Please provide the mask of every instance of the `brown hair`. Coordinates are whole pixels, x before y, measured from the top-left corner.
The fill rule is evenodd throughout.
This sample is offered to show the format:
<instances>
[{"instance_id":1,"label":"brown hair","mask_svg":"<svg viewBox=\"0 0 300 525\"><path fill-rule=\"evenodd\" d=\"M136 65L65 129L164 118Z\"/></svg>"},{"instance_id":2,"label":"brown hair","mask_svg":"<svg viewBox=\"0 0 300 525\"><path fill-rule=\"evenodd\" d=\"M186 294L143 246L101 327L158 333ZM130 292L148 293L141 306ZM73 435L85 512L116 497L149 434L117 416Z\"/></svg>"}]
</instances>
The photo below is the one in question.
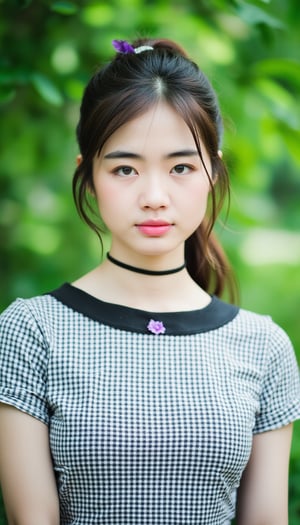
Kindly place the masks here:
<instances>
[{"instance_id":1,"label":"brown hair","mask_svg":"<svg viewBox=\"0 0 300 525\"><path fill-rule=\"evenodd\" d=\"M188 58L184 50L174 42L164 39L140 39L133 42L133 47L144 45L152 46L154 50L147 50L140 53L117 53L113 60L94 74L85 89L80 110L80 118L77 128L77 138L82 156L82 161L75 171L73 182L73 194L79 214L100 238L104 230L102 225L96 224L94 203L91 199L89 190L93 189L92 170L93 157L98 154L108 138L122 125L144 113L160 100L165 100L183 119L190 129L211 186L211 201L210 212L195 232L185 242L185 256L187 268L193 279L206 291L221 296L226 286L229 293L229 299L234 300L236 293L235 283L226 257L212 230L219 212L229 191L229 181L226 167L218 153L222 138L222 120L216 95L208 79L195 63ZM210 158L212 169L212 180L204 163L200 143L200 137L203 142Z\"/></svg>"}]
</instances>

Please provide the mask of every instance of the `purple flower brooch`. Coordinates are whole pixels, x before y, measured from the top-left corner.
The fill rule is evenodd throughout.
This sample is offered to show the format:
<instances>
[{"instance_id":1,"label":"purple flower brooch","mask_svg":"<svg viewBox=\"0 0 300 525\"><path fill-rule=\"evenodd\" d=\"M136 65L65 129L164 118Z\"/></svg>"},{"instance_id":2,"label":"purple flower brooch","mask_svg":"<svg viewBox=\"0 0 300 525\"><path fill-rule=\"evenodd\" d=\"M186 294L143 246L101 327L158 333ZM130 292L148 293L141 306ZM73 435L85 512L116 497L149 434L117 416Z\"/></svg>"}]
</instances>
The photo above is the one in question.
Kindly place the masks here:
<instances>
[{"instance_id":1,"label":"purple flower brooch","mask_svg":"<svg viewBox=\"0 0 300 525\"><path fill-rule=\"evenodd\" d=\"M147 329L151 332L156 335L164 334L166 330L165 326L164 326L163 322L159 321L156 321L152 319L148 322Z\"/></svg>"}]
</instances>

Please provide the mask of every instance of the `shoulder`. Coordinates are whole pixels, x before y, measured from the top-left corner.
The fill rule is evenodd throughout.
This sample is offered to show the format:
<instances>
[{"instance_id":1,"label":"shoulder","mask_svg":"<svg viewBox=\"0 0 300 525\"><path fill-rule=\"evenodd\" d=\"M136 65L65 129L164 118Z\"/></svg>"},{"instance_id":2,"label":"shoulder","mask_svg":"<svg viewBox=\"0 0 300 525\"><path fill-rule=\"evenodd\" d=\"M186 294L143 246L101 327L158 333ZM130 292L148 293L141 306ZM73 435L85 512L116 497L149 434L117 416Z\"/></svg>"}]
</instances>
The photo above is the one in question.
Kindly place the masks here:
<instances>
[{"instance_id":1,"label":"shoulder","mask_svg":"<svg viewBox=\"0 0 300 525\"><path fill-rule=\"evenodd\" d=\"M48 310L53 308L53 303L52 298L50 294L46 294L28 298L23 298L19 297L14 300L6 309L4 309L0 315L0 321L3 323L7 318L12 319L12 318L21 316L21 318L25 317L30 318L30 317L38 319L42 316L44 312Z\"/></svg>"},{"instance_id":2,"label":"shoulder","mask_svg":"<svg viewBox=\"0 0 300 525\"><path fill-rule=\"evenodd\" d=\"M235 340L240 345L240 349L255 359L266 369L270 367L276 366L280 369L280 363L284 364L287 360L295 369L297 366L296 357L291 339L285 330L278 324L274 321L270 315L266 315L260 314L241 308L234 321L231 333L231 337L233 341Z\"/></svg>"},{"instance_id":3,"label":"shoulder","mask_svg":"<svg viewBox=\"0 0 300 525\"><path fill-rule=\"evenodd\" d=\"M257 313L241 308L236 319L237 324L240 329L244 330L247 334L260 337L265 342L273 345L290 344L290 340L285 330L278 324L274 321L270 315Z\"/></svg>"},{"instance_id":4,"label":"shoulder","mask_svg":"<svg viewBox=\"0 0 300 525\"><path fill-rule=\"evenodd\" d=\"M244 308L240 308L232 321L223 326L222 335L226 340L228 347L238 355L257 363L262 367L268 366L268 362L287 357L295 360L295 355L292 343L288 335L284 329L272 319L271 315L262 314L251 311Z\"/></svg>"},{"instance_id":5,"label":"shoulder","mask_svg":"<svg viewBox=\"0 0 300 525\"><path fill-rule=\"evenodd\" d=\"M25 333L38 340L47 339L54 319L59 319L61 304L53 297L48 293L44 295L40 295L30 298L16 298L0 315L0 328L1 340L4 336L11 338L22 337Z\"/></svg>"},{"instance_id":6,"label":"shoulder","mask_svg":"<svg viewBox=\"0 0 300 525\"><path fill-rule=\"evenodd\" d=\"M243 335L250 337L259 337L266 341L270 339L285 341L289 339L287 334L283 328L273 320L271 316L267 314L262 314L251 311L244 308L239 308L238 312L234 319L234 330L239 335Z\"/></svg>"}]
</instances>

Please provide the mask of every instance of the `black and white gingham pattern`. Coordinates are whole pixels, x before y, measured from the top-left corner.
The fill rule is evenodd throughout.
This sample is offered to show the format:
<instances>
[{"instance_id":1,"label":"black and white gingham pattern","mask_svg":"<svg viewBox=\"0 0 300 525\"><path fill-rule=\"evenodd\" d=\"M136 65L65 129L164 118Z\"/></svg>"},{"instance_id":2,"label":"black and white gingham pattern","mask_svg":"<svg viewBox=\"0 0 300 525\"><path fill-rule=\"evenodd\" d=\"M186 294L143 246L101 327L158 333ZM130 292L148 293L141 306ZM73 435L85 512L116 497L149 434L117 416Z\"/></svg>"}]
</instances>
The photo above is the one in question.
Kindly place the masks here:
<instances>
[{"instance_id":1,"label":"black and white gingham pattern","mask_svg":"<svg viewBox=\"0 0 300 525\"><path fill-rule=\"evenodd\" d=\"M15 302L0 316L0 401L10 404L48 424L61 505L61 525L226 525L234 514L234 493L249 457L253 433L278 428L300 417L300 398L299 375L293 350L285 333L268 318L241 310L223 326L200 333L159 335L133 332L104 324L77 311L50 295Z\"/></svg>"}]
</instances>

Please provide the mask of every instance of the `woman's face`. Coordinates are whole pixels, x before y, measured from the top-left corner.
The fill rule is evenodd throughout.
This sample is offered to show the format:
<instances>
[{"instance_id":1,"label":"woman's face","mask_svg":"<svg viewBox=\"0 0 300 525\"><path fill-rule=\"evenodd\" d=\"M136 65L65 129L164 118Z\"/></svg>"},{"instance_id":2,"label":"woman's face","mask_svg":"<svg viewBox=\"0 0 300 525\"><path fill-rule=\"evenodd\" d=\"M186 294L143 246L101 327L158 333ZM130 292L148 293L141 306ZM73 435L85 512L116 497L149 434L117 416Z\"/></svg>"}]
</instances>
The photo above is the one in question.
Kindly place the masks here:
<instances>
[{"instance_id":1,"label":"woman's face","mask_svg":"<svg viewBox=\"0 0 300 525\"><path fill-rule=\"evenodd\" d=\"M95 157L93 165L93 180L95 193L101 216L112 235L111 255L135 265L145 264L145 257L149 265L149 257L162 259L169 264L181 264L184 256L184 242L192 234L202 221L205 214L210 187L208 178L200 158L191 132L184 120L166 102L161 102L142 115L122 126L110 137L104 145L99 156ZM211 165L203 144L201 144L204 162L211 176Z\"/></svg>"}]
</instances>

